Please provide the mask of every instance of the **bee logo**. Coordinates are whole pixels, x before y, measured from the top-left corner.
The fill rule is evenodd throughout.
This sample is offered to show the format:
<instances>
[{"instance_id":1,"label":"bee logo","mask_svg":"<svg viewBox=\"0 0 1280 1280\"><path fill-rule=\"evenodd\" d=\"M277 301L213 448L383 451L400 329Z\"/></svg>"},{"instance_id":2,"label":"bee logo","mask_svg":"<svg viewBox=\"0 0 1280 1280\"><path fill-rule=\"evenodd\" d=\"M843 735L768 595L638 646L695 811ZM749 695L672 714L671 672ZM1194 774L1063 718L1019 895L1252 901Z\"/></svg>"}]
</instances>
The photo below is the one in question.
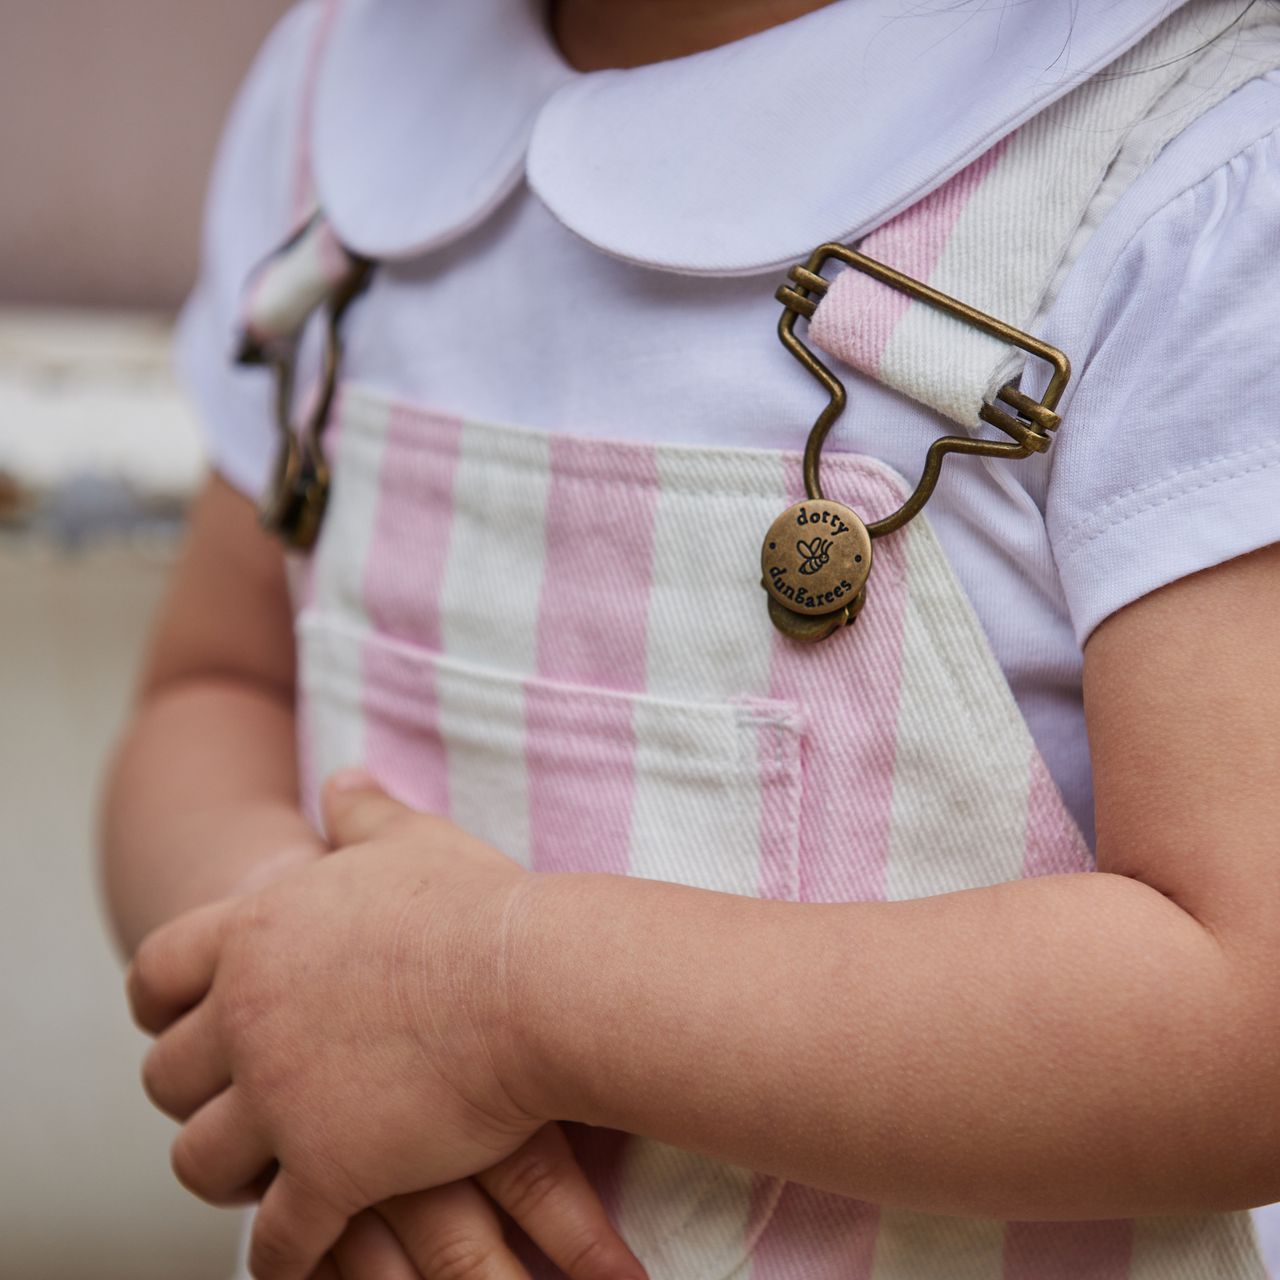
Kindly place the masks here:
<instances>
[{"instance_id":1,"label":"bee logo","mask_svg":"<svg viewBox=\"0 0 1280 1280\"><path fill-rule=\"evenodd\" d=\"M817 572L829 562L831 541L816 536L807 542L802 540L797 542L797 549L803 558L798 570L801 575L809 575Z\"/></svg>"}]
</instances>

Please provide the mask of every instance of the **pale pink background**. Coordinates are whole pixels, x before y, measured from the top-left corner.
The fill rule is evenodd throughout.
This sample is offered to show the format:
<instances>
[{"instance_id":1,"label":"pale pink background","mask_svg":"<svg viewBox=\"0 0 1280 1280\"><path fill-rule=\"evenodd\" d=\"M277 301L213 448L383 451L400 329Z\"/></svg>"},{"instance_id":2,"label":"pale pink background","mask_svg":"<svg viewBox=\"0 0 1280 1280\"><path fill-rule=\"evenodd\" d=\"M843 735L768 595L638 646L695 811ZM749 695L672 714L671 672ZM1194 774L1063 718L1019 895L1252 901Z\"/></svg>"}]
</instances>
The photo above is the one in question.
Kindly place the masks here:
<instances>
[{"instance_id":1,"label":"pale pink background","mask_svg":"<svg viewBox=\"0 0 1280 1280\"><path fill-rule=\"evenodd\" d=\"M0 0L0 304L19 302L170 307L183 295L193 272L202 192L221 118L253 52L288 0L223 0L203 4L190 0Z\"/></svg>"},{"instance_id":2,"label":"pale pink background","mask_svg":"<svg viewBox=\"0 0 1280 1280\"><path fill-rule=\"evenodd\" d=\"M4 529L0 547L0 913L0 1272L4 1280L224 1280L233 1270L240 1215L208 1208L181 1190L167 1169L173 1125L147 1104L136 1079L146 1041L128 1025L119 965L101 921L91 854L101 763L124 715L145 627L163 586L166 558L157 545L104 541L73 556ZM21 465L28 437L68 437L67 474L88 464L75 451L73 421L98 380L103 391L100 430L124 434L130 393L154 423L160 404L179 404L148 363L163 357L163 328L148 345L113 318L54 317L24 303L169 309L185 293L194 268L202 192L221 118L254 50L286 0L0 0L0 470Z\"/></svg>"}]
</instances>

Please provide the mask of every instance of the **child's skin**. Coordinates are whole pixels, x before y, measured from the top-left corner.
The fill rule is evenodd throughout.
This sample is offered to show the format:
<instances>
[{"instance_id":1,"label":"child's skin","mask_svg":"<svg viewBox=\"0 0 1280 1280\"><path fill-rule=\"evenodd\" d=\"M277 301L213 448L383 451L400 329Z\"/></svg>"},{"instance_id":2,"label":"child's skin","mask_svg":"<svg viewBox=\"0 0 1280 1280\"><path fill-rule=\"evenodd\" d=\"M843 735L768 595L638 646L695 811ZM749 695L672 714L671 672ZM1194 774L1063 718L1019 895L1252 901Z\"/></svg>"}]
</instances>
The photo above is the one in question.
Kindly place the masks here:
<instances>
[{"instance_id":1,"label":"child's skin","mask_svg":"<svg viewBox=\"0 0 1280 1280\"><path fill-rule=\"evenodd\" d=\"M641 1276L547 1122L569 1118L640 1133L845 1194L933 1211L1031 1218L1115 1216L1239 1207L1280 1197L1280 925L1280 673L1272 655L1280 601L1280 547L1193 576L1132 604L1102 625L1085 648L1085 696L1097 801L1099 874L1049 877L911 902L816 905L765 902L606 875L529 873L442 819L412 815L350 775L325 793L333 855L296 812L291 631L279 549L257 529L251 505L216 479L202 498L108 796L105 845L108 888L123 943L136 952L129 988L138 1019L161 1038L146 1063L146 1086L162 1108L187 1121L174 1149L183 1182L218 1203L244 1198L278 1161L255 1231L253 1266L262 1280L448 1276L472 1256L478 1280L523 1275L503 1246L483 1184L575 1280ZM582 67L631 65L733 39L818 6L812 3L563 0L554 27L565 54Z\"/></svg>"}]
</instances>

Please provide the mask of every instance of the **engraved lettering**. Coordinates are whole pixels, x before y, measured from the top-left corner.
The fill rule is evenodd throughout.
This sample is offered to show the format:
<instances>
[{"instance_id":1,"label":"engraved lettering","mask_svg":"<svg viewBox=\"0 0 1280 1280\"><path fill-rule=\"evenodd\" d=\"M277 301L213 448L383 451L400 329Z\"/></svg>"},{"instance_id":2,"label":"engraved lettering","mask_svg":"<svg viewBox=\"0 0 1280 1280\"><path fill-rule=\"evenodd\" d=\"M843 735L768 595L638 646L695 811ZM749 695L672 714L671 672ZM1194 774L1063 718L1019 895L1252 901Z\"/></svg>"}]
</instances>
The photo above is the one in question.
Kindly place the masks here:
<instances>
[{"instance_id":1,"label":"engraved lettering","mask_svg":"<svg viewBox=\"0 0 1280 1280\"><path fill-rule=\"evenodd\" d=\"M870 561L870 544L866 530L853 511L826 499L800 502L778 516L762 543L762 575L765 587L775 600L794 612L818 615L835 613L859 595Z\"/></svg>"},{"instance_id":2,"label":"engraved lettering","mask_svg":"<svg viewBox=\"0 0 1280 1280\"><path fill-rule=\"evenodd\" d=\"M822 524L829 525L832 530L833 538L849 531L849 525L842 520L837 514L828 510L824 510L820 513L811 513L802 505L796 517L796 525L805 526L811 524Z\"/></svg>"}]
</instances>

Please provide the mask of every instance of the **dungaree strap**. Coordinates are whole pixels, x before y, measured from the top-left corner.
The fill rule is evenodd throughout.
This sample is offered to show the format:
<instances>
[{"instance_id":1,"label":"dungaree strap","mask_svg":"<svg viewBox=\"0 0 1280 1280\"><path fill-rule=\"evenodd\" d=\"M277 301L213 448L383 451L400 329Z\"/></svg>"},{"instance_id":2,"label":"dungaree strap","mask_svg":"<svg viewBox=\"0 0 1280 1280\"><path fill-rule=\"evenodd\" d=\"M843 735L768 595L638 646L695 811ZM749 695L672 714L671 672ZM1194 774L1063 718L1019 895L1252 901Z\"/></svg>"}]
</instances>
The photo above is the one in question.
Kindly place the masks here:
<instances>
[{"instance_id":1,"label":"dungaree strap","mask_svg":"<svg viewBox=\"0 0 1280 1280\"><path fill-rule=\"evenodd\" d=\"M935 443L916 491L900 511L870 527L872 538L891 532L919 512L932 490L946 452L975 452L1016 458L1048 448L1070 369L1065 357L1024 332L1052 302L1069 268L1103 215L1178 133L1209 108L1248 81L1280 65L1280 23L1271 6L1240 7L1240 0L1190 0L1125 55L1019 128L925 198L867 235L853 253L839 245L823 246L852 266L828 279L801 265L778 295L791 310L790 345L813 369L816 361L793 332L797 315L809 319L808 337L818 349L967 429L972 445L951 436ZM327 479L318 440L336 375L339 319L374 265L345 249L320 209L254 273L245 294L239 360L273 365L278 373L282 455L263 518L296 546L306 547L318 526ZM322 307L329 315L322 384L303 425L292 425L294 351L307 319ZM817 463L822 441L843 405L843 388L820 363L815 370L833 396L806 448L806 487L811 499L821 498ZM1040 402L1017 389L1029 354L1051 360L1055 372ZM999 427L1014 443L991 443L978 428L981 421ZM883 278L909 277L910 293ZM940 308L927 294L954 305Z\"/></svg>"},{"instance_id":2,"label":"dungaree strap","mask_svg":"<svg viewBox=\"0 0 1280 1280\"><path fill-rule=\"evenodd\" d=\"M263 363L267 354L295 344L312 313L347 290L365 266L364 261L342 247L327 220L316 210L290 239L257 267L246 288L240 316L238 358L242 363Z\"/></svg>"},{"instance_id":3,"label":"dungaree strap","mask_svg":"<svg viewBox=\"0 0 1280 1280\"><path fill-rule=\"evenodd\" d=\"M276 375L276 412L279 443L273 479L260 507L262 524L280 536L289 547L306 551L314 544L322 522L329 488L328 463L320 442L336 386L341 354L340 322L347 307L366 285L373 263L349 252L338 241L325 217L317 210L288 242L259 265L247 290L240 325L237 357L238 363L267 365ZM305 392L301 421L295 421L295 374L299 346L309 318L323 308L326 319L319 383Z\"/></svg>"},{"instance_id":4,"label":"dungaree strap","mask_svg":"<svg viewBox=\"0 0 1280 1280\"><path fill-rule=\"evenodd\" d=\"M1107 208L1149 167L1164 146L1206 110L1248 81L1280 64L1280 23L1272 5L1252 5L1244 14L1239 0L1197 0L1181 8L1124 56L1021 127L920 202L865 236L858 251L1022 331L1047 309L1079 251ZM983 406L1020 373L1027 355L959 319L880 283L862 271L846 270L836 275L812 313L809 335L814 344L844 363L969 429L977 427Z\"/></svg>"}]
</instances>

